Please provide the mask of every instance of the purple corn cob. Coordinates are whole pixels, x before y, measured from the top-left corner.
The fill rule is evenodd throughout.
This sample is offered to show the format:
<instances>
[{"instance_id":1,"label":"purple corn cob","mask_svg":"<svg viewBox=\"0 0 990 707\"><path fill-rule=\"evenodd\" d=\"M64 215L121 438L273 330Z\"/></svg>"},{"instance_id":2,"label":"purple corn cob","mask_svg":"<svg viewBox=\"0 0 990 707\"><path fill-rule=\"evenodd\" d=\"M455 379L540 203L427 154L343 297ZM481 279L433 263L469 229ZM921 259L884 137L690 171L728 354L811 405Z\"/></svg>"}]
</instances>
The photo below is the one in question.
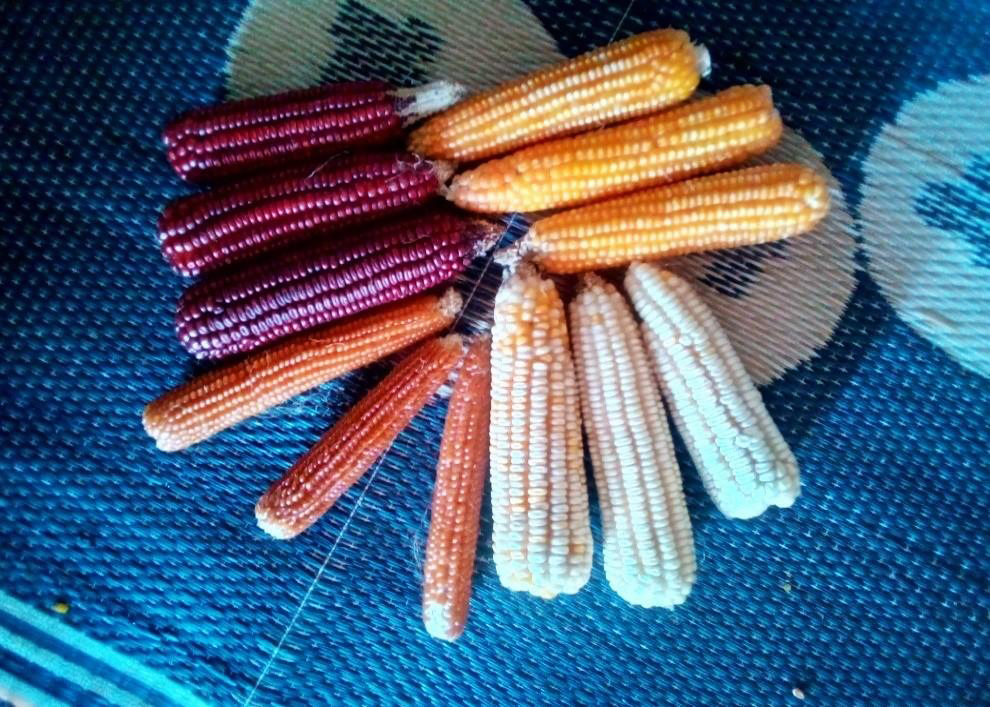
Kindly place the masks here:
<instances>
[{"instance_id":1,"label":"purple corn cob","mask_svg":"<svg viewBox=\"0 0 990 707\"><path fill-rule=\"evenodd\" d=\"M424 203L439 191L452 171L446 163L429 162L408 153L380 153L343 156L315 166L308 165L284 170L271 177L260 177L181 199L167 207L159 222L159 236L164 257L178 273L191 276L211 270L230 262L247 258L318 232L337 229Z\"/></svg>"},{"instance_id":2,"label":"purple corn cob","mask_svg":"<svg viewBox=\"0 0 990 707\"><path fill-rule=\"evenodd\" d=\"M326 85L264 97L224 103L191 111L167 126L164 135L169 161L179 176L194 183L207 182L249 172L329 157L349 148L383 144L398 135L404 127L425 116L449 107L464 95L464 88L442 80L414 89L396 89L383 82L368 81Z\"/></svg>"},{"instance_id":3,"label":"purple corn cob","mask_svg":"<svg viewBox=\"0 0 990 707\"><path fill-rule=\"evenodd\" d=\"M353 232L345 240L317 244L192 286L180 299L176 320L177 334L184 347L197 357L213 359L246 352L283 337L418 293L448 281L460 273L475 255L491 245L498 231L493 224L445 212L415 215L384 223L362 232Z\"/></svg>"}]
</instances>

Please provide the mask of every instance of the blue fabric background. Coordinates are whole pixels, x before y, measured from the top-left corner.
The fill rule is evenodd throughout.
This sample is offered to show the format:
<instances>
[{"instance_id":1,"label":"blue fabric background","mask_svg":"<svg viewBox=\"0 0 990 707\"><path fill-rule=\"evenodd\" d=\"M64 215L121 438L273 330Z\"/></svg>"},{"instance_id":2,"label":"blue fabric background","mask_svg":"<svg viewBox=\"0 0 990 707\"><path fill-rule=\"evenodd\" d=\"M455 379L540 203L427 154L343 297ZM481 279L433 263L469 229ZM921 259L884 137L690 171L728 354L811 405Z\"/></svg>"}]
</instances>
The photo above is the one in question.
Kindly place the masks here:
<instances>
[{"instance_id":1,"label":"blue fabric background","mask_svg":"<svg viewBox=\"0 0 990 707\"><path fill-rule=\"evenodd\" d=\"M795 685L820 704L986 702L990 681L989 384L907 328L865 271L830 347L764 392L804 471L804 494L794 508L745 523L725 520L708 502L688 461L683 462L700 563L700 581L687 604L673 612L630 608L606 588L599 551L591 584L576 596L546 602L502 590L490 560L490 526L484 526L470 625L462 640L451 646L430 640L419 623L419 562L444 404L433 404L400 438L386 460L311 531L292 543L269 542L254 526L253 500L386 369L380 365L338 381L180 455L159 454L140 426L142 405L194 370L173 335L171 315L183 283L163 266L154 235L158 212L183 189L166 164L159 137L162 124L181 108L221 98L224 49L244 6L220 2L142 2L4 3L0 33L0 589L44 610L60 599L72 604L64 621L192 688L212 703L238 703L248 696L331 547L337 547L253 698L256 703L383 702L562 704L720 703L769 704L791 701ZM860 196L861 164L872 139L907 97L942 80L990 72L990 6L980 0L931 3L920 0L766 3L755 0L641 2L632 5L619 36L656 26L682 26L715 55L714 89L747 80L771 83L784 118L822 153L856 211ZM607 42L627 3L532 2L532 8L567 55ZM41 672L0 648L0 668L75 704L94 701L52 673ZM975 232L989 239L986 221Z\"/></svg>"}]
</instances>

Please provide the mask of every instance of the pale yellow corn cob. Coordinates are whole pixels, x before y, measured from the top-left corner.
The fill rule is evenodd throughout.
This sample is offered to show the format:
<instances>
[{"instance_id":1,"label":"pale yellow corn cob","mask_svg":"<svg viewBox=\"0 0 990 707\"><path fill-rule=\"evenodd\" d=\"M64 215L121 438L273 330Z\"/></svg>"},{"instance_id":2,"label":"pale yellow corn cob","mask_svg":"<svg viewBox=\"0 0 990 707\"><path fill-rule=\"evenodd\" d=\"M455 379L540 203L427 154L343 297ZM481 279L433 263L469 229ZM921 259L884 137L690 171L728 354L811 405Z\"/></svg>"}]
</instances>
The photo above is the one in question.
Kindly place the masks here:
<instances>
[{"instance_id":1,"label":"pale yellow corn cob","mask_svg":"<svg viewBox=\"0 0 990 707\"><path fill-rule=\"evenodd\" d=\"M606 46L474 96L431 118L410 134L409 149L421 155L461 161L477 160L544 139L647 114L683 100L691 95L711 62L704 47L693 47L686 32L667 29L647 32Z\"/></svg>"},{"instance_id":2,"label":"pale yellow corn cob","mask_svg":"<svg viewBox=\"0 0 990 707\"><path fill-rule=\"evenodd\" d=\"M781 136L782 124L767 86L738 86L659 114L610 128L538 144L483 164L454 178L447 196L460 207L481 212L536 211L580 204L650 186L655 186L736 164L773 146Z\"/></svg>"},{"instance_id":3,"label":"pale yellow corn cob","mask_svg":"<svg viewBox=\"0 0 990 707\"><path fill-rule=\"evenodd\" d=\"M536 221L519 245L520 252L551 273L570 273L621 265L637 260L649 260L692 252L734 247L777 240L808 231L823 218L828 209L829 195L825 180L812 170L797 164L776 164L755 167L697 178L565 211Z\"/></svg>"},{"instance_id":4,"label":"pale yellow corn cob","mask_svg":"<svg viewBox=\"0 0 990 707\"><path fill-rule=\"evenodd\" d=\"M762 398L712 313L685 280L654 265L638 263L629 267L624 284L642 320L643 334L656 365L664 397L711 498L724 515L736 518L753 518L772 506L788 507L793 504L801 488L796 460L763 404Z\"/></svg>"},{"instance_id":5,"label":"pale yellow corn cob","mask_svg":"<svg viewBox=\"0 0 990 707\"><path fill-rule=\"evenodd\" d=\"M578 392L570 350L563 304L552 281L540 277L532 266L523 263L506 279L495 298L492 352L492 394L490 442L494 561L502 585L549 599L559 593L575 593L589 580L593 551L582 449Z\"/></svg>"},{"instance_id":6,"label":"pale yellow corn cob","mask_svg":"<svg viewBox=\"0 0 990 707\"><path fill-rule=\"evenodd\" d=\"M684 602L695 580L696 567L692 530L666 415L639 329L625 300L615 288L594 275L585 276L581 290L570 306L570 321L585 426L602 514L605 573L610 586L627 602L648 607L671 607Z\"/></svg>"}]
</instances>

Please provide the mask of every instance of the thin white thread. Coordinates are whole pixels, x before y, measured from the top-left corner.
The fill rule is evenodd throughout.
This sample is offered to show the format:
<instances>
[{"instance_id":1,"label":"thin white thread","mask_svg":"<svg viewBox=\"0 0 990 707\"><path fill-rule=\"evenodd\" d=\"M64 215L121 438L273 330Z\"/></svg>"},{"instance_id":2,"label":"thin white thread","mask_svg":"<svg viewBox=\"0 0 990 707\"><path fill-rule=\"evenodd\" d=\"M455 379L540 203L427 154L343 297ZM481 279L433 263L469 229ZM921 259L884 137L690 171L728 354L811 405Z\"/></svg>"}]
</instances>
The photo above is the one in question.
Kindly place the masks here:
<instances>
[{"instance_id":1,"label":"thin white thread","mask_svg":"<svg viewBox=\"0 0 990 707\"><path fill-rule=\"evenodd\" d=\"M334 553L377 475L381 466L394 443L394 439L385 449L375 466L366 484L341 528L334 542L302 598L300 603L286 627L248 695L242 703L242 707L249 705L264 679L270 670L293 628L325 571ZM476 294L492 260L491 254L465 302L451 329L459 322L464 312ZM514 213L499 240L511 229L516 216Z\"/></svg>"},{"instance_id":2,"label":"thin white thread","mask_svg":"<svg viewBox=\"0 0 990 707\"><path fill-rule=\"evenodd\" d=\"M336 549L354 517L377 474L387 453L392 445L390 444L374 467L366 485L357 499L354 506L348 515L335 540L309 586L304 594L300 603L289 622L248 695L242 704L242 707L249 705L265 677L269 671L287 638L308 602L319 581L324 573Z\"/></svg>"},{"instance_id":3,"label":"thin white thread","mask_svg":"<svg viewBox=\"0 0 990 707\"><path fill-rule=\"evenodd\" d=\"M630 0L629 4L626 9L611 36L608 43L610 43L614 41L617 35L628 16L631 9L635 2L635 0Z\"/></svg>"},{"instance_id":4,"label":"thin white thread","mask_svg":"<svg viewBox=\"0 0 990 707\"><path fill-rule=\"evenodd\" d=\"M312 581L290 621L241 707L249 705L272 665L321 578L333 554L376 476L378 471L395 441L392 441L381 455L365 487L362 491L341 529L334 543ZM460 322L465 312L475 296L497 250L497 243L491 250L484 266L451 327L451 331ZM619 32L635 1L631 0L610 38L610 44ZM517 214L513 213L505 229L499 239L500 240L509 232L515 221Z\"/></svg>"},{"instance_id":5,"label":"thin white thread","mask_svg":"<svg viewBox=\"0 0 990 707\"><path fill-rule=\"evenodd\" d=\"M496 243L492 247L489 252L488 256L483 267L464 302L456 318L449 328L449 332L454 331L468 309L468 307L473 300L490 266L494 259L498 244L510 231L518 215L517 213L513 213L510 218L508 224Z\"/></svg>"}]
</instances>

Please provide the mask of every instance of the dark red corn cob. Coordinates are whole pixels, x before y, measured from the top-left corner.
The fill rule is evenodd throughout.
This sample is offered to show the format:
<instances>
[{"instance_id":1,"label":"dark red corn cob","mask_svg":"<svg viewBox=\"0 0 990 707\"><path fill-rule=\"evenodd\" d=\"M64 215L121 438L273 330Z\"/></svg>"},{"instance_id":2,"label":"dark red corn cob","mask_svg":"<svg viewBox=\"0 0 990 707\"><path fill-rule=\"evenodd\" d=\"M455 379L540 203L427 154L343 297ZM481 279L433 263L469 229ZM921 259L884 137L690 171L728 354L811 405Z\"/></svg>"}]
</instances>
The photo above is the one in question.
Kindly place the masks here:
<instances>
[{"instance_id":1,"label":"dark red corn cob","mask_svg":"<svg viewBox=\"0 0 990 707\"><path fill-rule=\"evenodd\" d=\"M159 235L164 256L176 271L184 275L197 275L233 261L247 258L318 232L338 229L423 203L439 192L452 170L446 163L429 162L408 153L379 153L342 156L320 165L287 169L270 178L258 178L181 199L166 209L159 223Z\"/></svg>"},{"instance_id":2,"label":"dark red corn cob","mask_svg":"<svg viewBox=\"0 0 990 707\"><path fill-rule=\"evenodd\" d=\"M492 244L498 230L491 224L444 211L403 217L347 236L344 240L311 245L239 271L209 279L192 286L180 300L176 320L178 338L196 358L214 359L249 351L280 338L418 293L447 281L459 274L476 254Z\"/></svg>"},{"instance_id":3,"label":"dark red corn cob","mask_svg":"<svg viewBox=\"0 0 990 707\"><path fill-rule=\"evenodd\" d=\"M227 178L238 174L329 157L346 149L382 144L397 136L406 125L451 105L464 95L464 89L454 84L442 81L411 89L396 89L383 82L369 81L326 85L269 96L225 103L191 111L167 126L164 135L169 161L177 173L186 180L198 183Z\"/></svg>"}]
</instances>

